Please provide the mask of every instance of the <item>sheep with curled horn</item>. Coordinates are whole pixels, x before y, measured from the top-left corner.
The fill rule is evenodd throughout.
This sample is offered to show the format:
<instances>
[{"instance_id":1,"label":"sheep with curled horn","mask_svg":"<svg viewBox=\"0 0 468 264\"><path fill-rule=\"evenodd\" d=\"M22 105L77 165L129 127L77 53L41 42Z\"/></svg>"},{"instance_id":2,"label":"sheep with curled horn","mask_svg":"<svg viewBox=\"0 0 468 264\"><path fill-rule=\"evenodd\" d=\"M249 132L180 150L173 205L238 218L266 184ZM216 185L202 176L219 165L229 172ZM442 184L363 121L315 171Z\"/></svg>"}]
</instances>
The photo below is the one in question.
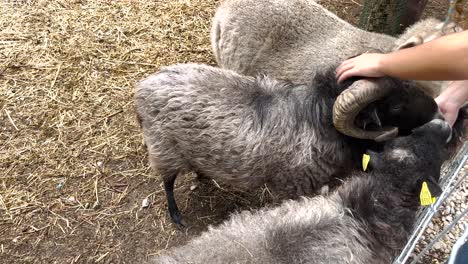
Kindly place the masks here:
<instances>
[{"instance_id":1,"label":"sheep with curled horn","mask_svg":"<svg viewBox=\"0 0 468 264\"><path fill-rule=\"evenodd\" d=\"M439 114L435 101L424 93L413 83L390 78L349 80L337 85L333 67L317 74L307 85L298 85L265 77L249 77L240 75L232 71L199 64L180 64L167 67L141 81L136 88L135 99L137 113L142 129L151 167L160 174L164 182L170 216L175 224L184 224L174 197L174 182L179 172L189 170L217 181L247 188L256 188L266 184L274 195L273 199L296 198L303 195L314 195L322 187L351 171L358 168L363 151L370 147L377 147L379 141L409 133L411 129L429 121Z\"/></svg>"},{"instance_id":2,"label":"sheep with curled horn","mask_svg":"<svg viewBox=\"0 0 468 264\"><path fill-rule=\"evenodd\" d=\"M320 69L324 66L338 63L346 59L370 51L387 52L412 47L445 35L462 30L453 23L449 23L443 28L444 22L434 18L424 19L407 28L405 32L398 38L383 34L368 32L351 25L312 0L232 0L222 2L218 8L212 22L211 37L211 44L217 62L220 67L232 70L244 75L254 76L258 74L265 74L277 79L284 79L297 83L304 83ZM422 89L432 97L438 95L448 82L432 81L420 81Z\"/></svg>"},{"instance_id":3,"label":"sheep with curled horn","mask_svg":"<svg viewBox=\"0 0 468 264\"><path fill-rule=\"evenodd\" d=\"M409 136L396 138L386 142L383 150L379 152L369 151L371 171L365 172L357 172L330 195L283 202L280 206L251 212L245 211L234 215L227 221L215 227L209 227L207 231L182 246L171 249L150 261L151 263L166 264L184 263L199 264L218 264L231 263L254 264L369 264L389 264L400 253L410 234L416 219L416 213L420 205L420 193L424 182L428 187L432 197L437 197L442 192L438 184L441 166L446 157L444 151L444 145L450 134L450 126L444 121L437 119L415 129Z\"/></svg>"}]
</instances>

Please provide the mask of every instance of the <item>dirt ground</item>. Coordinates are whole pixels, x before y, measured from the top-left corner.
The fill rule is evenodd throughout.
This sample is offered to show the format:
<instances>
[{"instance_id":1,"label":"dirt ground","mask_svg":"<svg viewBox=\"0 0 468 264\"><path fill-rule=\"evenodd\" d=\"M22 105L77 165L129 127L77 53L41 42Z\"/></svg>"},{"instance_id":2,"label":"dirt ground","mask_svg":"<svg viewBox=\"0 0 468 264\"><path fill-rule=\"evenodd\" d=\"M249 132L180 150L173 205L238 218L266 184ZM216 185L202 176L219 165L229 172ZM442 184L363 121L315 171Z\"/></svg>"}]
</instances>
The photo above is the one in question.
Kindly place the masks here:
<instances>
[{"instance_id":1,"label":"dirt ground","mask_svg":"<svg viewBox=\"0 0 468 264\"><path fill-rule=\"evenodd\" d=\"M6 1L0 2L0 259L0 263L134 263L141 262L169 247L177 245L206 229L208 225L220 223L235 211L263 207L268 201L268 194L261 191L249 194L211 182L198 183L191 175L178 178L175 193L183 214L190 226L187 230L175 230L166 215L164 192L159 178L150 171L133 107L133 89L134 83L165 65L187 62L215 64L209 44L210 23L218 0L108 1L81 0L67 1ZM361 0L331 1L318 1L348 21L355 22L361 6ZM430 1L425 16L444 17L448 1ZM148 208L141 208L142 202L146 197L149 202ZM190 190L192 185L199 185L195 190Z\"/></svg>"}]
</instances>

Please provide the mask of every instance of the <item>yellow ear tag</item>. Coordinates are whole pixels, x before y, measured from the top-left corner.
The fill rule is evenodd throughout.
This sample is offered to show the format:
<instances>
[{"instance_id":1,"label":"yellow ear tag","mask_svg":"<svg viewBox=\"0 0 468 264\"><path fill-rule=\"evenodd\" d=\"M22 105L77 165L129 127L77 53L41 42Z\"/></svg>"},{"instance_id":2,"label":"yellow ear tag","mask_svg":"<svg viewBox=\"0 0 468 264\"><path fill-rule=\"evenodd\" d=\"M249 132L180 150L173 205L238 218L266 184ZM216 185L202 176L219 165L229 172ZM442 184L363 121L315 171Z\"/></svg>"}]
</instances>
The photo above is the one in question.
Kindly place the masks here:
<instances>
[{"instance_id":1,"label":"yellow ear tag","mask_svg":"<svg viewBox=\"0 0 468 264\"><path fill-rule=\"evenodd\" d=\"M368 166L368 164L370 160L370 156L367 154L363 154L362 161L363 172L364 171L366 171Z\"/></svg>"},{"instance_id":2,"label":"yellow ear tag","mask_svg":"<svg viewBox=\"0 0 468 264\"><path fill-rule=\"evenodd\" d=\"M422 184L422 186L420 196L420 201L422 206L427 206L433 204L435 201L435 197L432 197L432 196L426 182L424 181Z\"/></svg>"}]
</instances>

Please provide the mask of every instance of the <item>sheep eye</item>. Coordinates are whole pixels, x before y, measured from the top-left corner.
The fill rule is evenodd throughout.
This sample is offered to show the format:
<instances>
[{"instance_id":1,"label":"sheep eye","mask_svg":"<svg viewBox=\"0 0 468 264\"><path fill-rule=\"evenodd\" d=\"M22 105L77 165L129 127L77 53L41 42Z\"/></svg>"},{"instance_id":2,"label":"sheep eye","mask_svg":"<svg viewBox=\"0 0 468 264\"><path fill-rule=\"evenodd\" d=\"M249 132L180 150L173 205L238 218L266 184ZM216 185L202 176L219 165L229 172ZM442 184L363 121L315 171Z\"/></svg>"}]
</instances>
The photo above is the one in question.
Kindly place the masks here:
<instances>
[{"instance_id":1,"label":"sheep eye","mask_svg":"<svg viewBox=\"0 0 468 264\"><path fill-rule=\"evenodd\" d=\"M402 109L402 107L398 105L399 106L393 106L388 110L392 113L399 113Z\"/></svg>"}]
</instances>

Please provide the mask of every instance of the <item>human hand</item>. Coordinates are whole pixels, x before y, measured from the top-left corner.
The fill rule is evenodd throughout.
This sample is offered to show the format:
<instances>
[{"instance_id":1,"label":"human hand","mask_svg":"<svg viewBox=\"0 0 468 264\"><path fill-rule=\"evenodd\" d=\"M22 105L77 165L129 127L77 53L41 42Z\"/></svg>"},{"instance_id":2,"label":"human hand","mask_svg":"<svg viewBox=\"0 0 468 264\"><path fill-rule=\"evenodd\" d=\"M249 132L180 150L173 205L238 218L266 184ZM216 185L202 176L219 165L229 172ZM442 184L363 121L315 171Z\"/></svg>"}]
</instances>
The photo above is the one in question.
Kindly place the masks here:
<instances>
[{"instance_id":1,"label":"human hand","mask_svg":"<svg viewBox=\"0 0 468 264\"><path fill-rule=\"evenodd\" d=\"M459 110L460 110L460 106L458 106L447 100L448 101L445 101L441 100L437 98L435 99L439 107L439 108L443 115L447 123L451 126L453 126L458 116Z\"/></svg>"},{"instance_id":2,"label":"human hand","mask_svg":"<svg viewBox=\"0 0 468 264\"><path fill-rule=\"evenodd\" d=\"M365 53L353 58L347 60L341 63L341 65L337 68L336 73L337 78L339 83L350 77L354 76L373 77L380 77L384 76L380 69L380 64L384 54L372 53Z\"/></svg>"},{"instance_id":3,"label":"human hand","mask_svg":"<svg viewBox=\"0 0 468 264\"><path fill-rule=\"evenodd\" d=\"M435 100L446 121L452 126L453 126L458 116L460 110L466 102L466 98L468 93L468 81L452 81L448 86Z\"/></svg>"}]
</instances>

